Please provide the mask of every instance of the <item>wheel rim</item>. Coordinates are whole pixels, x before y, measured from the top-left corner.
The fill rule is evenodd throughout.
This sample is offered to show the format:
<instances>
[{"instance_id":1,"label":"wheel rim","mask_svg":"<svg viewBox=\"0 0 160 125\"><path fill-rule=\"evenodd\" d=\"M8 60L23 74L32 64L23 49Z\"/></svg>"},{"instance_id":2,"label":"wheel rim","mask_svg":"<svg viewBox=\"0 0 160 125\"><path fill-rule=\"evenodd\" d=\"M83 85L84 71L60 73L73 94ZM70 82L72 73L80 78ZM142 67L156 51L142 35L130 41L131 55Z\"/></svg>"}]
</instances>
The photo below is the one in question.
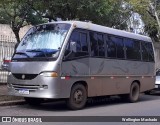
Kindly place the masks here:
<instances>
[{"instance_id":1,"label":"wheel rim","mask_svg":"<svg viewBox=\"0 0 160 125\"><path fill-rule=\"evenodd\" d=\"M76 104L80 104L83 100L83 92L80 90L76 90L74 94L74 100Z\"/></svg>"}]
</instances>

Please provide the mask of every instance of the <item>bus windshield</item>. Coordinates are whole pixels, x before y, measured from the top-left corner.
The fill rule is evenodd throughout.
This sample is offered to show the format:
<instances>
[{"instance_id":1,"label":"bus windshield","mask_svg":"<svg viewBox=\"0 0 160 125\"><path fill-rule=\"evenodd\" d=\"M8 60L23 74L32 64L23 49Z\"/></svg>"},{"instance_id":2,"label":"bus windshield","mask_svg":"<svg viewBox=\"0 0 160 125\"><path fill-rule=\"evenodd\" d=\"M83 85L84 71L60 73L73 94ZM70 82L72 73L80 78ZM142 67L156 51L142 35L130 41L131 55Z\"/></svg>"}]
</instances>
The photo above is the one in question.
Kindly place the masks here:
<instances>
[{"instance_id":1,"label":"bus windshield","mask_svg":"<svg viewBox=\"0 0 160 125\"><path fill-rule=\"evenodd\" d=\"M18 46L15 53L13 57L13 59L29 59L27 58L32 59L36 58L43 59L50 59L57 58L62 45L66 35L70 27L70 24L60 24L56 23L58 24L47 24L41 25L34 27L31 28L24 37Z\"/></svg>"}]
</instances>

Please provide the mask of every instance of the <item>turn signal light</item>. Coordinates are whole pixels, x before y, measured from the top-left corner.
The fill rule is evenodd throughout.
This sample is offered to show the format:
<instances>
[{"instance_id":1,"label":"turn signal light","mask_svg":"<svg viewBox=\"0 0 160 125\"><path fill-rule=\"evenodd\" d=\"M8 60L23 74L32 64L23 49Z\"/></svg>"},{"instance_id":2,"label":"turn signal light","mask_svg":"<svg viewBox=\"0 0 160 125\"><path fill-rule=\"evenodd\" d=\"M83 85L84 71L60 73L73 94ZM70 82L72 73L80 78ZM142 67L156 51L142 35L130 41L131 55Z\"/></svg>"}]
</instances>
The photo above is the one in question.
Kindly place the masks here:
<instances>
[{"instance_id":1,"label":"turn signal light","mask_svg":"<svg viewBox=\"0 0 160 125\"><path fill-rule=\"evenodd\" d=\"M58 74L55 72L43 72L39 75L41 75L45 77L58 77Z\"/></svg>"}]
</instances>

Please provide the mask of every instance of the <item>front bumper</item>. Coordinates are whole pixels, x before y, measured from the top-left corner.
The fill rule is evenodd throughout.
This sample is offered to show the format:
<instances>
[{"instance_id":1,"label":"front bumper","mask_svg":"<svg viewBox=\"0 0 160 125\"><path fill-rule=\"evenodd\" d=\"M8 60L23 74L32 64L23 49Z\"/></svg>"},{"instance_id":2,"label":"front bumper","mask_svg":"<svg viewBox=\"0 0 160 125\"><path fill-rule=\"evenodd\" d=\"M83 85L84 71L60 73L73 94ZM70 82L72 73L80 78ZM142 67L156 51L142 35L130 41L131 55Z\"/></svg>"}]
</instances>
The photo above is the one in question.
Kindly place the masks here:
<instances>
[{"instance_id":1,"label":"front bumper","mask_svg":"<svg viewBox=\"0 0 160 125\"><path fill-rule=\"evenodd\" d=\"M57 76L56 78L50 77L44 77L40 75L39 75L35 78L31 80L22 80L16 79L13 75L9 75L8 78L8 93L9 95L18 96L26 97L43 98L53 99L62 98L66 98L61 93L61 82L59 78Z\"/></svg>"}]
</instances>

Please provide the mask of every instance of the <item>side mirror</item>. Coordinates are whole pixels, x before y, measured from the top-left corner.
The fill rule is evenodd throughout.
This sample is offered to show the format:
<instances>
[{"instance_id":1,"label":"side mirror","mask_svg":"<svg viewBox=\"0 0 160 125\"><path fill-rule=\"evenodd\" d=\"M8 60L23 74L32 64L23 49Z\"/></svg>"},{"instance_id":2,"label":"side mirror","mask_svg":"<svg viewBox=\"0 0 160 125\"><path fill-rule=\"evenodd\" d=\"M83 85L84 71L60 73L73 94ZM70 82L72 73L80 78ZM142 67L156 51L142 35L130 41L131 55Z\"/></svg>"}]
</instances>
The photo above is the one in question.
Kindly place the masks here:
<instances>
[{"instance_id":1,"label":"side mirror","mask_svg":"<svg viewBox=\"0 0 160 125\"><path fill-rule=\"evenodd\" d=\"M70 51L73 52L77 52L77 44L76 46L77 43L73 41L71 41L70 44Z\"/></svg>"}]
</instances>

